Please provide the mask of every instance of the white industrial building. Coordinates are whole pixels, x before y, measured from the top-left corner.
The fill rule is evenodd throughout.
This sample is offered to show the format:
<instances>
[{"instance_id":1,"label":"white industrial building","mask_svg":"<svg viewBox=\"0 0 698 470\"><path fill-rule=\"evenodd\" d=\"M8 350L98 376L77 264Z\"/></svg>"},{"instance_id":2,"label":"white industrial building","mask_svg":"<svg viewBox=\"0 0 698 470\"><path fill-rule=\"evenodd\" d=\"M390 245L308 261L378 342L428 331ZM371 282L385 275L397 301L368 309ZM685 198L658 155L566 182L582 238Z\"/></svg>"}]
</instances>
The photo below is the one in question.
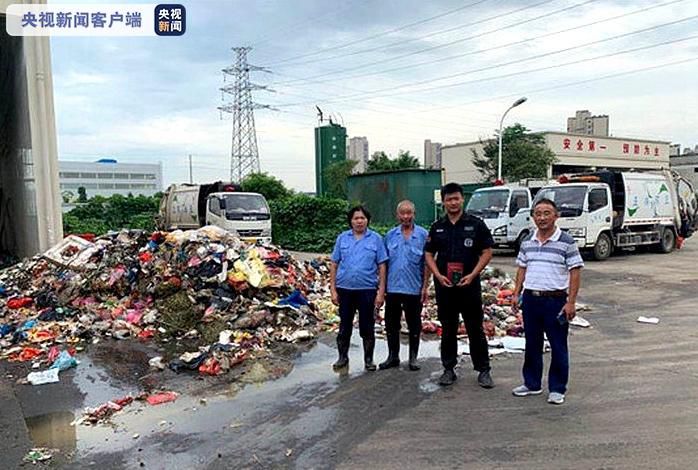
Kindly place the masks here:
<instances>
[{"instance_id":1,"label":"white industrial building","mask_svg":"<svg viewBox=\"0 0 698 470\"><path fill-rule=\"evenodd\" d=\"M125 196L129 194L151 196L163 190L162 164L126 163L120 163L112 159L102 159L95 162L67 161L59 161L59 172L60 190L64 204L74 202L78 195L79 188L84 187L88 198L98 195L108 197L116 194L120 194Z\"/></svg>"},{"instance_id":2,"label":"white industrial building","mask_svg":"<svg viewBox=\"0 0 698 470\"><path fill-rule=\"evenodd\" d=\"M669 142L617 137L605 137L582 134L574 134L559 132L541 132L546 144L558 160L548 169L548 177L555 177L565 173L575 173L604 168L622 170L647 170L669 168ZM442 146L441 150L444 181L453 181L461 183L474 183L482 181L482 176L473 163L473 151L483 154L483 141Z\"/></svg>"},{"instance_id":3,"label":"white industrial building","mask_svg":"<svg viewBox=\"0 0 698 470\"><path fill-rule=\"evenodd\" d=\"M369 148L368 139L365 137L353 137L349 139L347 146L347 159L352 160L357 162L352 171L352 174L365 173L369 158Z\"/></svg>"}]
</instances>

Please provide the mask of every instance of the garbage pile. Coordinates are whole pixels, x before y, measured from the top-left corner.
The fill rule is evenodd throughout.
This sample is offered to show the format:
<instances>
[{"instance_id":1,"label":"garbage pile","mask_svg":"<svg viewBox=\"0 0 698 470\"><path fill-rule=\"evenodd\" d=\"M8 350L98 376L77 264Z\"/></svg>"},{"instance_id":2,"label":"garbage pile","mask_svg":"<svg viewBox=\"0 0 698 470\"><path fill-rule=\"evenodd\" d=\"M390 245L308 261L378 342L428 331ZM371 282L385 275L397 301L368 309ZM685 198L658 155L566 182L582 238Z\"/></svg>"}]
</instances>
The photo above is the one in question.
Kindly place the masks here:
<instances>
[{"instance_id":1,"label":"garbage pile","mask_svg":"<svg viewBox=\"0 0 698 470\"><path fill-rule=\"evenodd\" d=\"M321 259L302 263L274 246L257 246L246 243L217 227L207 226L198 230L148 233L124 230L89 241L72 235L47 252L0 271L0 359L15 361L32 361L35 370L62 360L59 370L67 364L65 353L72 357L90 342L103 338L173 341L185 338L199 346L167 363L172 370L197 370L204 374L218 375L258 354L266 354L275 342L302 342L314 337L326 318L316 302L328 298L328 267ZM327 309L331 323L335 310ZM52 371L47 380L56 379Z\"/></svg>"},{"instance_id":2,"label":"garbage pile","mask_svg":"<svg viewBox=\"0 0 698 470\"><path fill-rule=\"evenodd\" d=\"M514 281L508 274L499 269L488 267L481 274L481 282L483 309L484 313L483 327L487 337L523 336L523 321L521 313L513 297ZM438 319L436 300L432 285L429 299L422 311L422 333L441 335L441 324ZM459 336L466 336L465 328L461 321L459 329Z\"/></svg>"}]
</instances>

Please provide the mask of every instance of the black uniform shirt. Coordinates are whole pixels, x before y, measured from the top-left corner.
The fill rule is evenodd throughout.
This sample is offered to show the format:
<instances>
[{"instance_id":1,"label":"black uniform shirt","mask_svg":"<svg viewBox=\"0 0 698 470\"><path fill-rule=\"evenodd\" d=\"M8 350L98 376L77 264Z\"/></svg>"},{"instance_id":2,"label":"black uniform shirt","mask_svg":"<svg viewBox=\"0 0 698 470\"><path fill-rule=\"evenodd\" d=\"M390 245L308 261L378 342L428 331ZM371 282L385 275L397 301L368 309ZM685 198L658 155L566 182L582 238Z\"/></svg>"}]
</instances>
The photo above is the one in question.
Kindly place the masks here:
<instances>
[{"instance_id":1,"label":"black uniform shirt","mask_svg":"<svg viewBox=\"0 0 698 470\"><path fill-rule=\"evenodd\" d=\"M432 224L424 250L436 256L436 263L440 273L446 275L448 262L459 262L464 264L464 275L470 274L475 267L483 250L493 247L494 243L490 230L480 218L463 213L460 219L453 225L446 215Z\"/></svg>"}]
</instances>

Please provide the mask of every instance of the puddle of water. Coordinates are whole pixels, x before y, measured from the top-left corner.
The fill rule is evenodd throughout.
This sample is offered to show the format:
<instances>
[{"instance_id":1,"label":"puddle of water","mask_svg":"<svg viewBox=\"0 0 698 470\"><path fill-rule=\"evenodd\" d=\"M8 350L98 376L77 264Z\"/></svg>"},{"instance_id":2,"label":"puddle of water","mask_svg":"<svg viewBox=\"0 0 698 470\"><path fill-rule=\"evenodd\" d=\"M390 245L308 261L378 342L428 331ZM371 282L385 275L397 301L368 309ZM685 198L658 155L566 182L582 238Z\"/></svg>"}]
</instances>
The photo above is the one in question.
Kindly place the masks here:
<instances>
[{"instance_id":1,"label":"puddle of water","mask_svg":"<svg viewBox=\"0 0 698 470\"><path fill-rule=\"evenodd\" d=\"M61 411L33 417L26 418L25 422L29 431L31 439L35 447L57 448L64 452L70 452L75 450L77 446L77 435L76 428L69 424L75 419L74 413L67 411Z\"/></svg>"},{"instance_id":2,"label":"puddle of water","mask_svg":"<svg viewBox=\"0 0 698 470\"><path fill-rule=\"evenodd\" d=\"M295 360L293 370L286 376L268 382L246 385L241 390L239 384L233 384L234 394L221 393L207 398L205 404L197 397L183 394L175 402L157 406L136 402L113 416L110 425L86 426L70 426L71 422L82 414L82 409L57 412L26 419L35 445L76 452L77 457L89 462L90 454L123 452L130 464L137 465L141 462L162 462L165 455L168 463L178 466L196 465L217 452L218 438L245 441L245 429L264 420L277 419L281 422L285 439L305 439L328 432L335 418L334 407L320 407L315 404L347 381L354 380L366 373L363 368L363 349L360 337L355 333L350 350L350 367L342 374L335 373L330 366L336 357L336 349L320 342ZM85 356L72 378L80 393L84 394L84 406L95 407L107 401L140 391L136 387L110 381L108 372ZM421 341L420 359L439 358L439 341ZM419 383L418 390L423 393L432 393L439 389L436 383L440 371ZM386 340L378 338L374 356L376 364L387 358ZM277 414L281 406L298 408L286 424ZM196 442L196 452L178 452L182 439ZM408 349L407 344L401 344L402 369L406 368Z\"/></svg>"}]
</instances>

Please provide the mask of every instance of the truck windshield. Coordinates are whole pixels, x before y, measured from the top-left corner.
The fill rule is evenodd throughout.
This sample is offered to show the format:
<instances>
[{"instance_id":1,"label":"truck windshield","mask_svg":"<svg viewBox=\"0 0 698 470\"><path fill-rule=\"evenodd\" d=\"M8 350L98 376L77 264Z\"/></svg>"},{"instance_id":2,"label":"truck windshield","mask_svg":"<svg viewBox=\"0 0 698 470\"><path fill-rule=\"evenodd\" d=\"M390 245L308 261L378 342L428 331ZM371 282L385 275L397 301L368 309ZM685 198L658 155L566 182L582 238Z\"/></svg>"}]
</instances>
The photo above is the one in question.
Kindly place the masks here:
<instances>
[{"instance_id":1,"label":"truck windshield","mask_svg":"<svg viewBox=\"0 0 698 470\"><path fill-rule=\"evenodd\" d=\"M269 209L267 203L263 196L256 194L238 194L233 193L225 195L226 206L225 210L227 214L269 214Z\"/></svg>"},{"instance_id":2,"label":"truck windshield","mask_svg":"<svg viewBox=\"0 0 698 470\"><path fill-rule=\"evenodd\" d=\"M557 206L560 213L560 217L576 217L581 215L583 211L583 206L587 190L586 186L555 186L541 189L537 194L535 200L546 199L552 200Z\"/></svg>"},{"instance_id":3,"label":"truck windshield","mask_svg":"<svg viewBox=\"0 0 698 470\"><path fill-rule=\"evenodd\" d=\"M467 213L476 215L487 218L498 217L500 212L505 212L510 191L507 189L499 190L475 191L467 205L466 210Z\"/></svg>"}]
</instances>

